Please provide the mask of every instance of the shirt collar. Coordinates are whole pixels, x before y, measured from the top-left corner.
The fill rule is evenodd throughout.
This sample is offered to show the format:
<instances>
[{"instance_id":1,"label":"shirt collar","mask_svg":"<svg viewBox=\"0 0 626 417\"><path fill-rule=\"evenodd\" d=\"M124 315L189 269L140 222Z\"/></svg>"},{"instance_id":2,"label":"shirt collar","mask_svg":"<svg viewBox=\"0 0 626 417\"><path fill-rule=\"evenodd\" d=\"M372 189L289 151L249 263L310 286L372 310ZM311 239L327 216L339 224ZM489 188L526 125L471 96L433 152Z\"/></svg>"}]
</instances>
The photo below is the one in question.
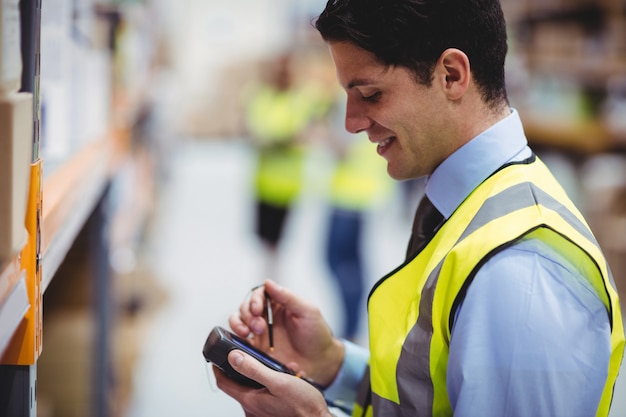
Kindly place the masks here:
<instances>
[{"instance_id":1,"label":"shirt collar","mask_svg":"<svg viewBox=\"0 0 626 417\"><path fill-rule=\"evenodd\" d=\"M513 161L520 161L532 155L525 136L519 114L515 109L511 109L511 114L472 139L444 160L426 180L426 194L438 210L442 213L445 218L449 218L466 197L482 182L505 163Z\"/></svg>"}]
</instances>

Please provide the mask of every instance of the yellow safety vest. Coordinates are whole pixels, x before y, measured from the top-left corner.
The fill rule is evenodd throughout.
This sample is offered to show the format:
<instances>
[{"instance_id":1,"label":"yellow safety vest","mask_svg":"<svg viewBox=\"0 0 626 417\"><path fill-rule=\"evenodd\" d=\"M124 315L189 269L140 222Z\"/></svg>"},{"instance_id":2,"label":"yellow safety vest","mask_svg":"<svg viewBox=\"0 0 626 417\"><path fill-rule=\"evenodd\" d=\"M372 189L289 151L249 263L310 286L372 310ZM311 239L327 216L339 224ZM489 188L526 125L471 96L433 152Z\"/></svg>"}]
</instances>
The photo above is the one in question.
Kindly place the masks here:
<instances>
[{"instance_id":1,"label":"yellow safety vest","mask_svg":"<svg viewBox=\"0 0 626 417\"><path fill-rule=\"evenodd\" d=\"M266 86L258 89L249 99L246 114L246 126L259 146L275 145L289 143L309 125L314 118L321 117L328 108L327 99L313 88L295 88L282 91Z\"/></svg>"},{"instance_id":2,"label":"yellow safety vest","mask_svg":"<svg viewBox=\"0 0 626 417\"><path fill-rule=\"evenodd\" d=\"M246 123L251 134L259 147L259 152L254 183L256 192L260 199L277 206L287 206L300 193L303 183L303 168L306 155L304 147L298 143L296 138L314 120L321 117L327 111L328 103L324 96L313 88L296 88L284 91L279 91L269 87L263 87L249 100L246 116Z\"/></svg>"},{"instance_id":3,"label":"yellow safety vest","mask_svg":"<svg viewBox=\"0 0 626 417\"><path fill-rule=\"evenodd\" d=\"M393 184L386 172L386 162L377 155L374 144L370 143L366 137L355 140L348 149L347 155L336 163L331 180L330 199L334 206L348 210L365 210L384 198L391 189Z\"/></svg>"},{"instance_id":4,"label":"yellow safety vest","mask_svg":"<svg viewBox=\"0 0 626 417\"><path fill-rule=\"evenodd\" d=\"M453 315L464 291L483 262L496 252L523 238L541 239L581 270L606 307L611 323L611 354L608 375L596 416L607 417L624 350L624 330L618 297L611 273L602 252L582 216L542 162L536 157L532 163L507 165L486 180L469 195L421 252L378 282L370 294L368 302L371 357L367 377L370 386L363 385L352 416L453 416L446 388L446 375Z\"/></svg>"}]
</instances>

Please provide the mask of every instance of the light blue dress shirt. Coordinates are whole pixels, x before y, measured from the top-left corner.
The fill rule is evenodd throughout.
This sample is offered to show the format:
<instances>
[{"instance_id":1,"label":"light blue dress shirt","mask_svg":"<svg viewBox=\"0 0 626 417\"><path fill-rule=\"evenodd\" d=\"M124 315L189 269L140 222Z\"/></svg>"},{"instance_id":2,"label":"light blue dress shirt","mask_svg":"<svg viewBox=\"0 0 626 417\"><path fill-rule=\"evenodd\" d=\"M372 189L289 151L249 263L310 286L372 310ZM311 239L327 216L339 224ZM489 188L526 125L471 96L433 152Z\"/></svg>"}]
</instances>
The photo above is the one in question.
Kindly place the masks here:
<instances>
[{"instance_id":1,"label":"light blue dress shirt","mask_svg":"<svg viewBox=\"0 0 626 417\"><path fill-rule=\"evenodd\" d=\"M456 313L451 339L447 375L447 390L455 417L587 417L595 414L607 376L610 353L610 324L608 312L592 288L574 267L542 242L535 239L524 239L490 258L477 273ZM505 163L524 160L532 155L517 112L513 109L511 115L470 141L445 160L426 181L426 195L447 219L473 189ZM326 396L348 403L356 398L356 382L366 367L367 351L346 341L346 357L339 375L326 392Z\"/></svg>"}]
</instances>

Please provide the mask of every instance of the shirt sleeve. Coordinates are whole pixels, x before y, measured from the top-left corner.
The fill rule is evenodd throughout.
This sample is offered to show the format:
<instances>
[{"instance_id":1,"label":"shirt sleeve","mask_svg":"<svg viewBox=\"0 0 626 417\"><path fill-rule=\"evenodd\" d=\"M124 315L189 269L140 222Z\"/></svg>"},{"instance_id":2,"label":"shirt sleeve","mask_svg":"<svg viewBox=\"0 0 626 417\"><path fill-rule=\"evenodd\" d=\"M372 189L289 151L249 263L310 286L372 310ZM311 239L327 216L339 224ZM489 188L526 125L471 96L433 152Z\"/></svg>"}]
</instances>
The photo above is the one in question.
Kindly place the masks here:
<instances>
[{"instance_id":1,"label":"shirt sleeve","mask_svg":"<svg viewBox=\"0 0 626 417\"><path fill-rule=\"evenodd\" d=\"M369 354L368 350L356 344L343 339L345 350L344 361L337 376L330 386L324 390L324 397L333 404L341 407L345 409L352 409L356 398L358 389L368 364Z\"/></svg>"},{"instance_id":2,"label":"shirt sleeve","mask_svg":"<svg viewBox=\"0 0 626 417\"><path fill-rule=\"evenodd\" d=\"M606 308L592 288L577 270L540 241L529 239L502 251L487 262L476 275L456 313L451 339L447 375L447 389L455 417L572 417L595 416L607 376L611 351L609 315Z\"/></svg>"}]
</instances>

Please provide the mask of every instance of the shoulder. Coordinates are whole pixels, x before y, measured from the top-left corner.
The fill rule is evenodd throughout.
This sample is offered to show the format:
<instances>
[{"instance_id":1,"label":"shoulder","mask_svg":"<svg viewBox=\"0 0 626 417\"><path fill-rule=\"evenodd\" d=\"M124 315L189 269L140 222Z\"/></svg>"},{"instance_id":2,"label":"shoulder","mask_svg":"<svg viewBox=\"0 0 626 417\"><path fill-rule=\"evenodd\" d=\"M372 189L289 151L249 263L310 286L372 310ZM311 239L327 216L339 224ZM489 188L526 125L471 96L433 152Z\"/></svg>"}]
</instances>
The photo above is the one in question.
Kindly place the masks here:
<instances>
[{"instance_id":1,"label":"shoulder","mask_svg":"<svg viewBox=\"0 0 626 417\"><path fill-rule=\"evenodd\" d=\"M611 349L611 333L608 313L602 301L585 283L585 279L575 266L563 260L542 241L535 239L524 239L494 255L477 273L456 313L450 341L447 374L447 387L455 413L472 415L478 410L485 410L485 415L594 415L606 378ZM550 392L550 399L546 402L545 392Z\"/></svg>"},{"instance_id":2,"label":"shoulder","mask_svg":"<svg viewBox=\"0 0 626 417\"><path fill-rule=\"evenodd\" d=\"M526 308L528 313L535 312L539 320L541 314L556 310L566 315L576 309L576 317L582 310L591 319L604 318L608 321L608 313L600 297L579 268L558 253L542 240L535 238L525 238L495 254L477 271L473 280L469 286L464 299L455 313L458 317L461 310L487 309L490 314L506 314L511 312L511 307L516 305L520 308ZM534 314L525 318L533 318Z\"/></svg>"}]
</instances>

